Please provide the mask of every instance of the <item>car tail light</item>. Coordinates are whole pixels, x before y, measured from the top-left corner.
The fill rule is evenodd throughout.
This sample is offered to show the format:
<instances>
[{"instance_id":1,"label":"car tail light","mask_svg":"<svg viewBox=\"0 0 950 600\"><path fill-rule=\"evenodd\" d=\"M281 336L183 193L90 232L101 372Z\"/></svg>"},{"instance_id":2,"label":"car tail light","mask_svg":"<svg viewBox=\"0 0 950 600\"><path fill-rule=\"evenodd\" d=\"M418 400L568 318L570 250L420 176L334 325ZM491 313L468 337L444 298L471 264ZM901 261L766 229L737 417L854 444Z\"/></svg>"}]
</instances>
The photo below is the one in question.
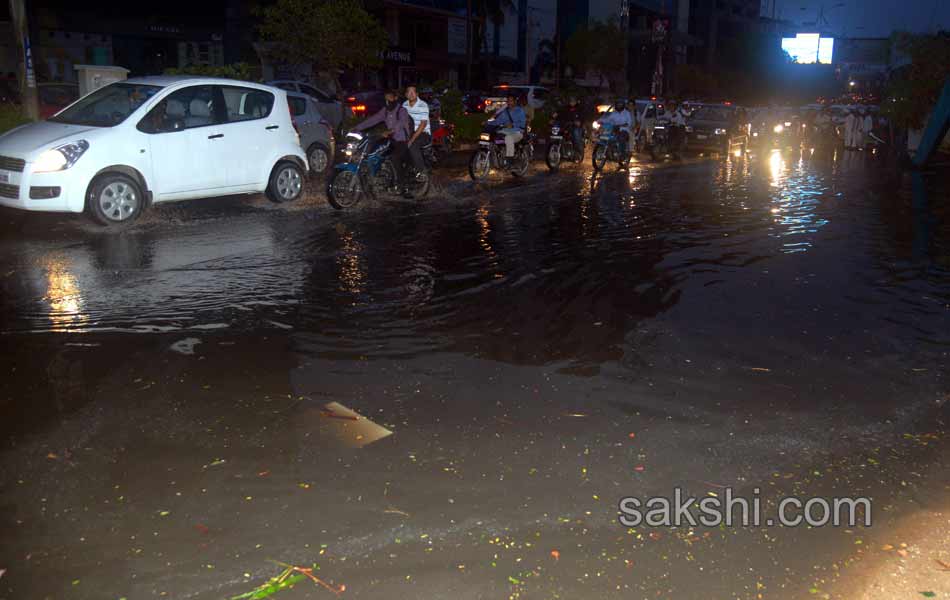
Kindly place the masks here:
<instances>
[{"instance_id":1,"label":"car tail light","mask_svg":"<svg viewBox=\"0 0 950 600\"><path fill-rule=\"evenodd\" d=\"M362 113L366 112L367 108L366 105L358 104L359 105L355 105L350 109L355 113Z\"/></svg>"},{"instance_id":2,"label":"car tail light","mask_svg":"<svg viewBox=\"0 0 950 600\"><path fill-rule=\"evenodd\" d=\"M355 96L351 96L347 98L347 102L354 103L356 102L356 98Z\"/></svg>"}]
</instances>

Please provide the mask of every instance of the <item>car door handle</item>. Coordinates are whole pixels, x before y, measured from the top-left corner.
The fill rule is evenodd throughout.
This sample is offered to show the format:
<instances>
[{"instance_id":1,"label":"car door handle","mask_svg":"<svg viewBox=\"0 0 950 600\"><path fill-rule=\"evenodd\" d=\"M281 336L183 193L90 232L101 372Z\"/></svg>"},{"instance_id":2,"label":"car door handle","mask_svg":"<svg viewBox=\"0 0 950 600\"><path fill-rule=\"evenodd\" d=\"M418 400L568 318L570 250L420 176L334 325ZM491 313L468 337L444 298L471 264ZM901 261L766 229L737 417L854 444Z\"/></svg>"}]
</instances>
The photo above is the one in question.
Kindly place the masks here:
<instances>
[{"instance_id":1,"label":"car door handle","mask_svg":"<svg viewBox=\"0 0 950 600\"><path fill-rule=\"evenodd\" d=\"M208 139L215 139L222 138L225 136L222 134L216 134L212 135L210 135L209 134Z\"/></svg>"},{"instance_id":2,"label":"car door handle","mask_svg":"<svg viewBox=\"0 0 950 600\"><path fill-rule=\"evenodd\" d=\"M277 125L270 125L272 126L268 126L264 129L269 130L274 130L279 129L279 126Z\"/></svg>"}]
</instances>

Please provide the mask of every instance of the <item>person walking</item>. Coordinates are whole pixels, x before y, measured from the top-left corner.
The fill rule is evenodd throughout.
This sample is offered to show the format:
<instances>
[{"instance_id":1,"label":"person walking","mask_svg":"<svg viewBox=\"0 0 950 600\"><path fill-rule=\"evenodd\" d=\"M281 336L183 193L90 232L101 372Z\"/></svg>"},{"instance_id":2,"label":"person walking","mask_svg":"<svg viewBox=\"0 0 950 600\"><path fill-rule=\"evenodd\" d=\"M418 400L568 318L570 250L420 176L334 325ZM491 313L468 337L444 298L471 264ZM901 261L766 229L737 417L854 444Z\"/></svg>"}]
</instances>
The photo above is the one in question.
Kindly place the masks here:
<instances>
[{"instance_id":1,"label":"person walking","mask_svg":"<svg viewBox=\"0 0 950 600\"><path fill-rule=\"evenodd\" d=\"M846 149L855 149L857 142L858 114L853 108L849 112L845 120L845 145Z\"/></svg>"}]
</instances>

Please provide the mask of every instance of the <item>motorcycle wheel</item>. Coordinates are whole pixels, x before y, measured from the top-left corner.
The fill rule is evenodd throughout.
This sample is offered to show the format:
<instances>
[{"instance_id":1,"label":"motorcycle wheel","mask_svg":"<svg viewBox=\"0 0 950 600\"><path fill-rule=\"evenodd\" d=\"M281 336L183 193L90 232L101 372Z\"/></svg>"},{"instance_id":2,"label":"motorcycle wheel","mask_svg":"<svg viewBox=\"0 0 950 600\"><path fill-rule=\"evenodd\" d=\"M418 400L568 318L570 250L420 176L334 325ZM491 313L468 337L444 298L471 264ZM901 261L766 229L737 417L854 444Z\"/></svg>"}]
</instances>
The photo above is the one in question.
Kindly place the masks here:
<instances>
[{"instance_id":1,"label":"motorcycle wheel","mask_svg":"<svg viewBox=\"0 0 950 600\"><path fill-rule=\"evenodd\" d=\"M472 156L469 162L469 173L473 181L479 182L485 180L489 176L491 168L491 163L489 153L487 150L478 149Z\"/></svg>"},{"instance_id":2,"label":"motorcycle wheel","mask_svg":"<svg viewBox=\"0 0 950 600\"><path fill-rule=\"evenodd\" d=\"M431 170L423 173L425 177L422 181L415 180L410 184L407 187L409 193L413 199L419 200L427 196L431 186ZM411 177L415 177L415 170L412 171Z\"/></svg>"},{"instance_id":3,"label":"motorcycle wheel","mask_svg":"<svg viewBox=\"0 0 950 600\"><path fill-rule=\"evenodd\" d=\"M545 157L548 168L552 171L557 171L561 162L561 150L559 144L549 144Z\"/></svg>"},{"instance_id":4,"label":"motorcycle wheel","mask_svg":"<svg viewBox=\"0 0 950 600\"><path fill-rule=\"evenodd\" d=\"M605 165L607 160L607 149L605 145L599 144L593 148L595 149L592 154L592 165L595 171L601 171Z\"/></svg>"},{"instance_id":5,"label":"motorcycle wheel","mask_svg":"<svg viewBox=\"0 0 950 600\"><path fill-rule=\"evenodd\" d=\"M327 197L331 206L338 210L350 208L358 204L361 199L363 194L357 173L346 170L335 170L328 179L327 186Z\"/></svg>"},{"instance_id":6,"label":"motorcycle wheel","mask_svg":"<svg viewBox=\"0 0 950 600\"><path fill-rule=\"evenodd\" d=\"M515 162L510 172L514 177L523 177L528 171L530 164L529 155L525 149L521 149L515 157Z\"/></svg>"}]
</instances>

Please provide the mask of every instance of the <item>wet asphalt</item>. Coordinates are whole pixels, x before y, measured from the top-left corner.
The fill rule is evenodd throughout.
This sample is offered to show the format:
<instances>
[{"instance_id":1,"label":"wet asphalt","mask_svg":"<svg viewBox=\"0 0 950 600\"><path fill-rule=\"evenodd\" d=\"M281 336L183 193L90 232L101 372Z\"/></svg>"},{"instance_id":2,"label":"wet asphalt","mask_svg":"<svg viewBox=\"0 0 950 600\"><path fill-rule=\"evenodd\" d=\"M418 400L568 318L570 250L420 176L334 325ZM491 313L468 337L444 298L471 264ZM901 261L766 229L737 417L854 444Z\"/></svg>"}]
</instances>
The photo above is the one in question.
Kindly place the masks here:
<instances>
[{"instance_id":1,"label":"wet asphalt","mask_svg":"<svg viewBox=\"0 0 950 600\"><path fill-rule=\"evenodd\" d=\"M230 197L157 207L122 233L107 233L74 216L0 213L0 598L230 598L252 590L283 569L272 561L306 567L346 598L570 599L857 598L884 564L950 559L921 550L902 522L950 507L950 455L945 437L950 391L950 169L910 174L875 155L804 149L732 157L698 156L593 174L588 164L567 166L553 175L539 162L525 179L497 176L484 186L468 182L459 164L440 170L437 190L423 203L382 198L341 213L328 207L319 189L295 205L277 206L259 197ZM780 497L870 497L874 527L624 527L616 520L621 497L673 496L675 487L696 498L757 494L769 513ZM336 401L393 433L366 445L325 404ZM331 598L334 593L306 579L275 598ZM947 574L934 571L931 590L907 589L907 597L950 592Z\"/></svg>"}]
</instances>

